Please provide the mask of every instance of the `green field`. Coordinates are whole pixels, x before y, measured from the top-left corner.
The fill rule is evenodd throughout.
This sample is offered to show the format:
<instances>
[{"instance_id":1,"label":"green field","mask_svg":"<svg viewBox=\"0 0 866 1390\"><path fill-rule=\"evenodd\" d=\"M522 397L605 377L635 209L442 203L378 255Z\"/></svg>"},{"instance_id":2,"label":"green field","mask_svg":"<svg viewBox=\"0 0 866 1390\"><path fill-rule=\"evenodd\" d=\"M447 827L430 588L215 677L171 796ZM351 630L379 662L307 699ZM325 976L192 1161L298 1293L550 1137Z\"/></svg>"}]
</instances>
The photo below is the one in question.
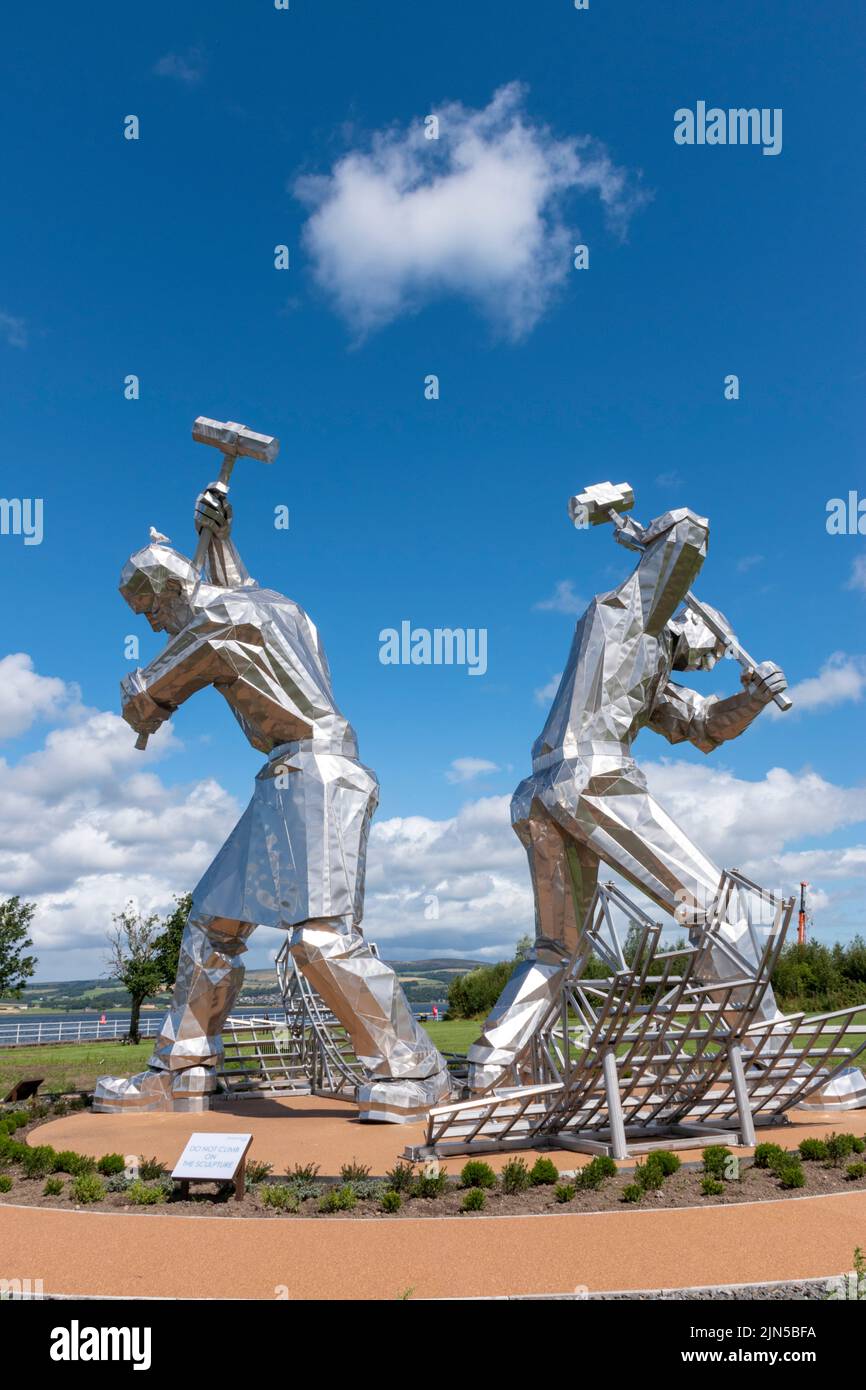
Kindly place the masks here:
<instances>
[{"instance_id":1,"label":"green field","mask_svg":"<svg viewBox=\"0 0 866 1390\"><path fill-rule=\"evenodd\" d=\"M47 1092L92 1089L97 1076L104 1074L128 1075L145 1068L153 1046L153 1039L134 1046L113 1041L43 1045L36 1047L0 1048L0 1099L18 1081L24 1078L43 1077L43 1091ZM476 1022L457 1021L425 1025L426 1030L440 1048L447 1052L464 1052L478 1035L481 1026Z\"/></svg>"},{"instance_id":2,"label":"green field","mask_svg":"<svg viewBox=\"0 0 866 1390\"><path fill-rule=\"evenodd\" d=\"M153 1039L136 1045L126 1045L113 1041L57 1044L15 1048L0 1047L0 1098L18 1081L25 1078L43 1077L43 1091L49 1092L92 1089L97 1076L104 1074L126 1075L144 1069L153 1047Z\"/></svg>"}]
</instances>

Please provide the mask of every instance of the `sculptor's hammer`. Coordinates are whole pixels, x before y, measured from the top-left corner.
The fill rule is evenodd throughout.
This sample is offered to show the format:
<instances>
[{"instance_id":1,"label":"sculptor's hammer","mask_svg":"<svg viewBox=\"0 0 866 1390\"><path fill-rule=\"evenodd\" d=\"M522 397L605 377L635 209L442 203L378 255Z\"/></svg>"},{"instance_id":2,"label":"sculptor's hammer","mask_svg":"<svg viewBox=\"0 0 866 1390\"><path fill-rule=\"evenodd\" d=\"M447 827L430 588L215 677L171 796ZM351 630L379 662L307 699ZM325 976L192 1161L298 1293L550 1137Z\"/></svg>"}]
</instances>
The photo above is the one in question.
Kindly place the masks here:
<instances>
[{"instance_id":1,"label":"sculptor's hammer","mask_svg":"<svg viewBox=\"0 0 866 1390\"><path fill-rule=\"evenodd\" d=\"M224 454L219 476L213 487L224 495L228 493L229 482L233 468L238 457L247 456L269 464L275 460L279 449L279 439L255 432L236 422L222 422L204 417L196 417L192 431L193 440L218 448ZM193 562L200 579L211 540L211 530L204 525L200 533ZM135 746L138 750L145 750L149 737L145 732L138 736Z\"/></svg>"},{"instance_id":2,"label":"sculptor's hammer","mask_svg":"<svg viewBox=\"0 0 866 1390\"><path fill-rule=\"evenodd\" d=\"M628 483L613 484L606 482L592 485L568 501L568 512L573 523L579 530L610 521L614 524L616 538L627 548L640 552L644 549L643 528L632 516L625 515L634 505L634 491ZM709 629L738 663L744 672L754 672L758 666L731 629L721 625L714 614L689 589L684 597L685 604ZM793 707L789 696L782 692L773 696L773 701L780 710L787 711Z\"/></svg>"},{"instance_id":3,"label":"sculptor's hammer","mask_svg":"<svg viewBox=\"0 0 866 1390\"><path fill-rule=\"evenodd\" d=\"M223 460L216 488L226 495L233 467L238 457L247 456L269 464L275 460L279 449L279 441L274 437L255 432L236 422L221 422L204 417L197 417L193 424L192 437L194 441L204 443L220 449L223 454ZM211 535L209 528L203 527L200 533L193 563L197 571L201 573L210 543Z\"/></svg>"}]
</instances>

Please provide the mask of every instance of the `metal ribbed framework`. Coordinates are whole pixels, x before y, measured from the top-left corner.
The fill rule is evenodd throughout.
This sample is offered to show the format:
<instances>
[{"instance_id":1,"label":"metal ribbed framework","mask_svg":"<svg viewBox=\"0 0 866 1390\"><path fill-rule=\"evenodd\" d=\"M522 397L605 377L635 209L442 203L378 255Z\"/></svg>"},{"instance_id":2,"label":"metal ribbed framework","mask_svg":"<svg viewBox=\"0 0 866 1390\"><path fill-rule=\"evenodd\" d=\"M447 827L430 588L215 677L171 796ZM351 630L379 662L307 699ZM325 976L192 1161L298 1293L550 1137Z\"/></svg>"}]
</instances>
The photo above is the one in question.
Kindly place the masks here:
<instances>
[{"instance_id":1,"label":"metal ribbed framework","mask_svg":"<svg viewBox=\"0 0 866 1390\"><path fill-rule=\"evenodd\" d=\"M684 1148L711 1142L754 1144L756 1124L778 1121L789 1110L812 1100L823 1109L847 1106L839 1078L862 1076L851 1065L866 1048L866 1030L856 1026L857 1007L810 1018L798 1014L766 1021L758 1016L791 921L794 899L777 900L734 870L724 873L714 907L689 947L660 950L661 927L611 882L598 887L557 997L516 1062L508 1082L475 1099L431 1110L425 1144L406 1151L413 1157L540 1146L609 1153L618 1159L656 1147ZM721 934L732 893L761 906L765 927L748 918L749 937L761 943L758 968L714 983L700 977L707 958L734 950ZM587 968L594 958L610 972L598 979Z\"/></svg>"}]
</instances>

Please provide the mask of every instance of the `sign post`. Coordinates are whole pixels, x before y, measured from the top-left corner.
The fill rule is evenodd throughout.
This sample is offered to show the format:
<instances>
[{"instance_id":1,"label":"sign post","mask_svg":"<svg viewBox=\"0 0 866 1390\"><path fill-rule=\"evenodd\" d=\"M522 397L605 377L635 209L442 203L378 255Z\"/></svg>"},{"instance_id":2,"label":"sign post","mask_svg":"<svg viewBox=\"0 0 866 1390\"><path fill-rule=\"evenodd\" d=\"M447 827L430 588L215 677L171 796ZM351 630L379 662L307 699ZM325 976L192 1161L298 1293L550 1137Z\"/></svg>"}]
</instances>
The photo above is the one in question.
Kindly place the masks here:
<instances>
[{"instance_id":1,"label":"sign post","mask_svg":"<svg viewBox=\"0 0 866 1390\"><path fill-rule=\"evenodd\" d=\"M193 1133L187 1143L172 1172L172 1178L181 1181L181 1198L188 1199L191 1181L229 1181L234 1183L235 1200L242 1200L244 1193L246 1156L252 1143L253 1135L240 1133Z\"/></svg>"}]
</instances>

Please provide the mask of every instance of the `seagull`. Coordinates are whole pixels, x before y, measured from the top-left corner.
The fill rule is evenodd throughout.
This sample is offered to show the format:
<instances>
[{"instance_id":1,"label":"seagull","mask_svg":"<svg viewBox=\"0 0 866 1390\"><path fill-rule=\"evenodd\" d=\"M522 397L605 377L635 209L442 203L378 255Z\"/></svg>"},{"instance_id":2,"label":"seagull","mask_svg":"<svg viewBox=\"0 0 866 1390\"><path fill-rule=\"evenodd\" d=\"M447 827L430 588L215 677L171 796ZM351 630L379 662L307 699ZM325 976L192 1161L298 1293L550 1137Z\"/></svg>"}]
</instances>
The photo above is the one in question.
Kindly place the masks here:
<instances>
[{"instance_id":1,"label":"seagull","mask_svg":"<svg viewBox=\"0 0 866 1390\"><path fill-rule=\"evenodd\" d=\"M166 543L170 541L169 537L158 531L152 524L149 529L149 535L152 543Z\"/></svg>"}]
</instances>

